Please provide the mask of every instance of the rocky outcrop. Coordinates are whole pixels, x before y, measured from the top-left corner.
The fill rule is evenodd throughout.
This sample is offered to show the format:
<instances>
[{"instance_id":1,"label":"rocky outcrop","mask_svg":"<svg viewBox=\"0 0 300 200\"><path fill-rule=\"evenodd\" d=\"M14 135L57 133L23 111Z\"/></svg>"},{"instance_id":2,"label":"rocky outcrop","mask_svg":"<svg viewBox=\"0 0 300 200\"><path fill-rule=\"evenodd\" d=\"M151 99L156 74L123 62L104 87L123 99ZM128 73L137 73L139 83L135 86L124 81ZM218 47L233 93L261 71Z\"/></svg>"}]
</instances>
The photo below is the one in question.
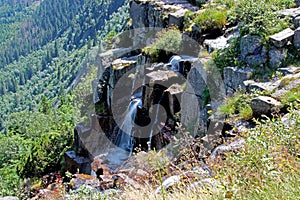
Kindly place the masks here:
<instances>
[{"instance_id":1,"label":"rocky outcrop","mask_svg":"<svg viewBox=\"0 0 300 200\"><path fill-rule=\"evenodd\" d=\"M270 40L274 46L278 48L282 48L283 47L289 43L291 43L293 41L294 31L289 28L287 28L282 31L271 36L270 35Z\"/></svg>"},{"instance_id":2,"label":"rocky outcrop","mask_svg":"<svg viewBox=\"0 0 300 200\"><path fill-rule=\"evenodd\" d=\"M266 62L265 57L267 52L266 51L262 44L261 37L257 35L246 35L241 38L240 47L241 55L241 59L246 63L251 66L259 66L265 63Z\"/></svg>"},{"instance_id":3,"label":"rocky outcrop","mask_svg":"<svg viewBox=\"0 0 300 200\"><path fill-rule=\"evenodd\" d=\"M252 77L254 70L255 69L249 68L230 67L225 67L224 70L224 81L226 88L226 92L229 96L233 94L236 90L241 89L245 89L244 81L248 80Z\"/></svg>"},{"instance_id":4,"label":"rocky outcrop","mask_svg":"<svg viewBox=\"0 0 300 200\"><path fill-rule=\"evenodd\" d=\"M251 106L253 113L254 116L270 115L272 113L278 113L282 107L282 106L281 102L278 101L273 98L266 96L260 96L251 100Z\"/></svg>"}]
</instances>

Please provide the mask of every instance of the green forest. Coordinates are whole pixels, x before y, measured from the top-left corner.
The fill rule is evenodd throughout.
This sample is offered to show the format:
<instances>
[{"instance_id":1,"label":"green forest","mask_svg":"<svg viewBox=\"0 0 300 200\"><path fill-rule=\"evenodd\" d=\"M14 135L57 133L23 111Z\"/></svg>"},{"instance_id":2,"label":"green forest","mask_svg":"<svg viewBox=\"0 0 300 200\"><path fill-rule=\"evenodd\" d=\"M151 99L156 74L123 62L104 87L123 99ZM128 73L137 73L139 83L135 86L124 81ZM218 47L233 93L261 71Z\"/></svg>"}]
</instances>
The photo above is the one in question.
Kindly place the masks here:
<instances>
[{"instance_id":1,"label":"green forest","mask_svg":"<svg viewBox=\"0 0 300 200\"><path fill-rule=\"evenodd\" d=\"M104 50L101 41L105 40L106 35L119 32L124 28L129 18L128 9L128 0L120 0L116 1L108 0L21 0L1 0L0 5L0 100L0 129L2 133L0 137L0 167L1 175L0 196L7 195L16 195L20 190L20 180L27 177L39 177L50 171L60 169L64 150L71 149L73 138L73 131L75 120L72 100L74 93L73 89L77 86L85 72L94 67L90 64L98 53ZM90 87L91 82L84 83Z\"/></svg>"}]
</instances>

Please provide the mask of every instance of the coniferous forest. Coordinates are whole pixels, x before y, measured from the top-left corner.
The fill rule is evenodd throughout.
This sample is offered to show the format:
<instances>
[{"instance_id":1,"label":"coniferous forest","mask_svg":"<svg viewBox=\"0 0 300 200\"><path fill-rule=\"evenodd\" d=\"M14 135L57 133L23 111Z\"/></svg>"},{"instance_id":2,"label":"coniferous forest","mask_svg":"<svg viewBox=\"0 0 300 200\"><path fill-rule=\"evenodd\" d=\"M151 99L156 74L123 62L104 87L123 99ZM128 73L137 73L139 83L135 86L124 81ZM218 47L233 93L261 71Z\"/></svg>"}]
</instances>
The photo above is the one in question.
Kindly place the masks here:
<instances>
[{"instance_id":1,"label":"coniferous forest","mask_svg":"<svg viewBox=\"0 0 300 200\"><path fill-rule=\"evenodd\" d=\"M81 71L88 71L92 62L91 58L103 50L102 42L108 33L113 34L122 30L125 26L129 18L128 9L128 0L14 0L1 0L0 5L0 109L0 128L2 133L0 137L0 172L1 176L0 191L0 196L17 194L20 190L20 180L27 177L38 177L47 172L59 169L62 164L63 153L57 156L57 152L63 152L71 147L73 139L74 117L72 101L73 96L71 88L75 88L82 75Z\"/></svg>"}]
</instances>

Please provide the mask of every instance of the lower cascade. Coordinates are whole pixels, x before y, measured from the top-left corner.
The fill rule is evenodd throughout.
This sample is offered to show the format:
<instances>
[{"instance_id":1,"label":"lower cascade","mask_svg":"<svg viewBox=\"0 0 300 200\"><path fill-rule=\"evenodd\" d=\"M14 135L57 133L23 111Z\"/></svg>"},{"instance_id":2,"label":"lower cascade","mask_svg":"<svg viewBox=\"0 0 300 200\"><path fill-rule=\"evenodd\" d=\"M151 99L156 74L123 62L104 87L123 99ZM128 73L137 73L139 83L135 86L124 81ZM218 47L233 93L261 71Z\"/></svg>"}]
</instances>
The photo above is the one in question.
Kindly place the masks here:
<instances>
[{"instance_id":1,"label":"lower cascade","mask_svg":"<svg viewBox=\"0 0 300 200\"><path fill-rule=\"evenodd\" d=\"M129 158L132 154L134 145L134 138L132 135L132 130L134 126L134 120L136 116L137 112L137 108L142 105L142 103L141 99L135 99L131 100L128 106L126 115L125 116L124 120L118 132L116 143L117 146L121 148L130 152L129 154Z\"/></svg>"}]
</instances>

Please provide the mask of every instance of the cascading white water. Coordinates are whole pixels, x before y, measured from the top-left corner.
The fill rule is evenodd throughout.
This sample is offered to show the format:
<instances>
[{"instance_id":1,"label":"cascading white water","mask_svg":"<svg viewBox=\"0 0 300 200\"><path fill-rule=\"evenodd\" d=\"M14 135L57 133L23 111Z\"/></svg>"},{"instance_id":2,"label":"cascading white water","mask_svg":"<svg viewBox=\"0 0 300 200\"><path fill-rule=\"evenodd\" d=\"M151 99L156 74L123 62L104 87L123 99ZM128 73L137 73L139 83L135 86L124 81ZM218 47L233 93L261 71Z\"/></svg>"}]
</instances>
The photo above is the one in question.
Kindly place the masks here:
<instances>
[{"instance_id":1,"label":"cascading white water","mask_svg":"<svg viewBox=\"0 0 300 200\"><path fill-rule=\"evenodd\" d=\"M107 103L109 109L110 107L110 86L111 85L107 84Z\"/></svg>"},{"instance_id":2,"label":"cascading white water","mask_svg":"<svg viewBox=\"0 0 300 200\"><path fill-rule=\"evenodd\" d=\"M133 151L134 143L134 139L132 135L132 130L134 125L134 121L137 111L137 107L142 105L142 103L141 99L133 99L130 103L127 109L127 112L123 122L118 133L116 145L122 148L123 149L127 150L130 152L129 156L131 156Z\"/></svg>"},{"instance_id":3,"label":"cascading white water","mask_svg":"<svg viewBox=\"0 0 300 200\"><path fill-rule=\"evenodd\" d=\"M181 57L176 55L174 56L172 56L169 61L169 62L171 65L171 70L175 71L179 71L180 70L179 67L179 62L181 59Z\"/></svg>"},{"instance_id":4,"label":"cascading white water","mask_svg":"<svg viewBox=\"0 0 300 200\"><path fill-rule=\"evenodd\" d=\"M157 125L159 113L160 108L161 104L160 106L161 101L163 98L163 96L162 96L159 101L157 105L157 108L156 109L154 121L151 127L151 129L149 137L149 142L148 151L152 150L151 149L152 139L155 127Z\"/></svg>"}]
</instances>

